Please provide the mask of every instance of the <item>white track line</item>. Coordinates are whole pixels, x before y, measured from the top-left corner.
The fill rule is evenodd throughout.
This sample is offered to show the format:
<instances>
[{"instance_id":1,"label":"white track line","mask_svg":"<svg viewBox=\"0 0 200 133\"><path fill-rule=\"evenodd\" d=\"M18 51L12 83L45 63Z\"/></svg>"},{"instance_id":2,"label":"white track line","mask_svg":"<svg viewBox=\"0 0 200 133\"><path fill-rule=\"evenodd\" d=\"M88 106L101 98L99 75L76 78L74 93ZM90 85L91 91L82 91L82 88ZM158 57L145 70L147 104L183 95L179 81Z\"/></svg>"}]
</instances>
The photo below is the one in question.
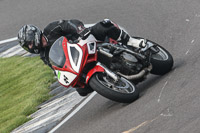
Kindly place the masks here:
<instances>
[{"instance_id":1,"label":"white track line","mask_svg":"<svg viewBox=\"0 0 200 133\"><path fill-rule=\"evenodd\" d=\"M0 45L1 44L9 42L16 41L17 39L17 37L13 37L15 38L12 38L0 41Z\"/></svg>"},{"instance_id":2,"label":"white track line","mask_svg":"<svg viewBox=\"0 0 200 133\"><path fill-rule=\"evenodd\" d=\"M90 96L85 99L75 110L71 113L61 122L55 127L51 130L47 133L53 133L59 128L72 117L83 107L98 93L94 92L90 95Z\"/></svg>"}]
</instances>

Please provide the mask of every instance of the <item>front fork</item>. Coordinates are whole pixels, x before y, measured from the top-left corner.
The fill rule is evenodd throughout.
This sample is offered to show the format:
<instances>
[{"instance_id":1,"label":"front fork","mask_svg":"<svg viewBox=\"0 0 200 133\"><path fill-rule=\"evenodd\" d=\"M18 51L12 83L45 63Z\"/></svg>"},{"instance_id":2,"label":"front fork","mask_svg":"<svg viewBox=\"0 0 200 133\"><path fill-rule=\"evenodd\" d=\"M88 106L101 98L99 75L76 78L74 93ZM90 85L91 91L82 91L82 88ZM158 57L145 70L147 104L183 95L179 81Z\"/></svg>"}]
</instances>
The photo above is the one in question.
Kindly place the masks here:
<instances>
[{"instance_id":1,"label":"front fork","mask_svg":"<svg viewBox=\"0 0 200 133\"><path fill-rule=\"evenodd\" d=\"M115 82L117 82L119 77L114 73L111 71L106 67L99 62L96 64L100 66L103 68L104 68L105 71L108 75L109 76L114 79Z\"/></svg>"},{"instance_id":2,"label":"front fork","mask_svg":"<svg viewBox=\"0 0 200 133\"><path fill-rule=\"evenodd\" d=\"M98 62L94 68L89 71L86 77L86 83L88 84L89 79L93 76L91 75L93 75L97 72L105 72L107 74L109 74L107 75L114 79L115 82L117 82L119 78L116 74L109 70L109 69L99 62Z\"/></svg>"}]
</instances>

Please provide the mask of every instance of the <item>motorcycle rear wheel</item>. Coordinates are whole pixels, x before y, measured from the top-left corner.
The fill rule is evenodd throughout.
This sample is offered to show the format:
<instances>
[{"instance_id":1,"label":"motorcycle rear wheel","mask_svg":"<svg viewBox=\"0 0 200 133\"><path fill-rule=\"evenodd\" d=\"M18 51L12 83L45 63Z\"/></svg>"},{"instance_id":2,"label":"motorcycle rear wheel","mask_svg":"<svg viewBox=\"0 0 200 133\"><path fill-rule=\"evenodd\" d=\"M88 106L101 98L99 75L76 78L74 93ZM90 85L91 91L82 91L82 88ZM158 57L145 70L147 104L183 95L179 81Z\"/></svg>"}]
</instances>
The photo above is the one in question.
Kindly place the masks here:
<instances>
[{"instance_id":1,"label":"motorcycle rear wheel","mask_svg":"<svg viewBox=\"0 0 200 133\"><path fill-rule=\"evenodd\" d=\"M172 69L174 61L173 62L173 58L172 56L166 49L161 46L157 44L156 43L156 47L160 50L158 53L154 54L153 53L150 61L152 65L153 69L151 71L152 74L159 75L163 75L167 73Z\"/></svg>"},{"instance_id":2,"label":"motorcycle rear wheel","mask_svg":"<svg viewBox=\"0 0 200 133\"><path fill-rule=\"evenodd\" d=\"M117 102L126 103L130 103L134 101L139 98L139 91L135 86L135 85L126 79L122 77L116 82L110 77L103 73L95 73L91 78L89 82L90 87L94 88L92 89L94 90L101 95L109 99Z\"/></svg>"},{"instance_id":3,"label":"motorcycle rear wheel","mask_svg":"<svg viewBox=\"0 0 200 133\"><path fill-rule=\"evenodd\" d=\"M164 48L158 44L150 40L147 40L147 42L153 43L156 47L160 49L160 52L157 53L152 56L150 61L152 65L153 68L150 73L152 74L159 75L163 75L167 73L172 69L174 62L172 55ZM145 38L139 37L134 37L133 38L139 39L143 39Z\"/></svg>"}]
</instances>

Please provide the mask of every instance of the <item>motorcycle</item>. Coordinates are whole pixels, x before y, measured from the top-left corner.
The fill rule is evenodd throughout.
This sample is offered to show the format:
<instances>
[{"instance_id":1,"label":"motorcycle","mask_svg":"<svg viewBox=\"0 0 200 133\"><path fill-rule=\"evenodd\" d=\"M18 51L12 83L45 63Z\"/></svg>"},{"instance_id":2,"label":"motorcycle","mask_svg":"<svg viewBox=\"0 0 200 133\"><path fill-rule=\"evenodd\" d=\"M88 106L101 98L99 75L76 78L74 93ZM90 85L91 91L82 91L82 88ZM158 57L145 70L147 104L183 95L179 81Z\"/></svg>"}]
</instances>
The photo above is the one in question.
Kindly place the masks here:
<instances>
[{"instance_id":1,"label":"motorcycle","mask_svg":"<svg viewBox=\"0 0 200 133\"><path fill-rule=\"evenodd\" d=\"M79 40L77 43L73 43L63 36L56 40L52 46L50 50L49 57L52 66L56 72L59 83L65 87L76 87L84 89L85 87L89 87L101 95L109 99L117 102L128 103L132 102L139 98L139 91L136 85L140 82L144 81L149 73L159 75L163 75L171 70L173 63L173 57L166 49L150 40L146 40L147 47L145 48L138 49L124 45L119 42L114 41L110 39L110 42L98 42L93 35L90 34L87 38ZM134 37L137 39L142 39L139 37Z\"/></svg>"}]
</instances>

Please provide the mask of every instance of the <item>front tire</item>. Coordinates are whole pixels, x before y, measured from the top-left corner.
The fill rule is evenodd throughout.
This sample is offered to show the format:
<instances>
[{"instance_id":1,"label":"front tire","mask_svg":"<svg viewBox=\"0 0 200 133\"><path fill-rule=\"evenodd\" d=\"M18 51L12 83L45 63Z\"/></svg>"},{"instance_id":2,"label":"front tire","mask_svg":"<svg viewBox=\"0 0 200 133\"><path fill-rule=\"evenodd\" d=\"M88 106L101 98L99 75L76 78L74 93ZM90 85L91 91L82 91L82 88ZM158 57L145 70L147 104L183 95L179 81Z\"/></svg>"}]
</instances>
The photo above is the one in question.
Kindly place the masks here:
<instances>
[{"instance_id":1,"label":"front tire","mask_svg":"<svg viewBox=\"0 0 200 133\"><path fill-rule=\"evenodd\" d=\"M107 98L117 102L128 103L130 103L134 101L139 98L139 91L135 86L135 85L126 79L122 77L116 82L105 74L103 73L95 73L91 78L89 82L89 84L93 89L94 90L101 95Z\"/></svg>"}]
</instances>

